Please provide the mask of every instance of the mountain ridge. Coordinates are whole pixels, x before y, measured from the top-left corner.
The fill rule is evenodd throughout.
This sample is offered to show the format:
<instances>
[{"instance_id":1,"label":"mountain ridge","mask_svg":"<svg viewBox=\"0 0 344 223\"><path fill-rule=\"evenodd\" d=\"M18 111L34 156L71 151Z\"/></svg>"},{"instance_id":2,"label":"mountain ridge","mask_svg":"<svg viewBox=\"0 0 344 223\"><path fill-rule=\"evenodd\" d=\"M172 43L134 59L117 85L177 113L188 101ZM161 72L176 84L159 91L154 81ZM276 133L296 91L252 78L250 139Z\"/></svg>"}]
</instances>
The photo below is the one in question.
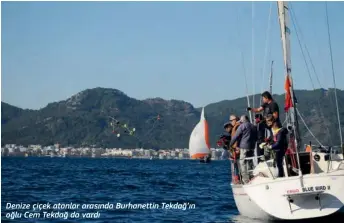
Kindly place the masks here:
<instances>
[{"instance_id":1,"label":"mountain ridge","mask_svg":"<svg viewBox=\"0 0 344 223\"><path fill-rule=\"evenodd\" d=\"M195 108L191 103L181 100L170 99L166 100L159 97L140 100L131 97L117 89L98 87L81 91L64 100L53 102L40 109L24 109L2 102L1 114L2 124L2 143L31 144L39 144L46 145L58 142L62 145L71 145L75 146L88 145L97 145L107 147L121 147L125 148L141 146L155 148L183 148L188 147L188 140L192 130L199 120L201 107ZM322 138L324 142L331 144L338 143L338 136L335 132L338 126L333 99L333 89L329 89L326 96L321 88L314 90L295 90L299 111L304 117L306 122L313 130L315 135ZM205 108L205 114L210 126L210 137L212 146L216 146L215 143L218 136L222 131L222 126L232 112L239 116L246 113L246 96L231 100L224 100L208 104ZM117 129L122 135L119 139L112 132L110 116L114 117L131 127L136 129L134 136L122 133L122 128ZM341 120L344 116L344 106L342 102L344 98L344 91L337 89ZM275 100L279 103L282 120L284 119L283 104L284 94L274 94ZM305 135L305 140L311 140L310 136L302 126L301 130ZM322 130L327 128L331 135L323 136ZM255 97L260 100L260 94Z\"/></svg>"}]
</instances>

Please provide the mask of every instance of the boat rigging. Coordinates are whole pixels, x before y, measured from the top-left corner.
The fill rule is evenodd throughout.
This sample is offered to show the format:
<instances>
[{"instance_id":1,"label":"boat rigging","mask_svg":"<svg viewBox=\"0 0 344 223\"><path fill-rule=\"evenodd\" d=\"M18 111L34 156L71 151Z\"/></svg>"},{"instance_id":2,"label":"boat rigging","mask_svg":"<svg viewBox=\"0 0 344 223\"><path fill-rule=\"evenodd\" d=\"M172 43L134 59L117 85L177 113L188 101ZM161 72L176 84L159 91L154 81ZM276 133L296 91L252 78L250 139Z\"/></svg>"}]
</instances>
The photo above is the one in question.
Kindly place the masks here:
<instances>
[{"instance_id":1,"label":"boat rigging","mask_svg":"<svg viewBox=\"0 0 344 223\"><path fill-rule=\"evenodd\" d=\"M305 219L327 216L344 209L344 196L343 192L344 178L344 162L343 158L344 154L334 153L330 148L330 151L321 149L313 151L311 143L306 147L306 151L301 151L302 144L300 135L298 117L304 122L302 117L297 108L297 101L293 89L292 69L291 64L290 43L289 10L287 2L279 1L277 4L283 53L285 76L285 100L286 122L289 133L289 153L286 153L283 163L283 167L284 177L277 177L274 173L276 169L273 166L273 159L264 160L250 170L252 176L250 182L242 182L236 185L233 181L231 185L235 201L240 213L245 216L253 218L290 220ZM333 66L332 52L330 47L331 60L333 80L335 85ZM340 124L338 104L337 98L335 93L339 126L340 129ZM252 162L256 157L245 158L245 162ZM328 26L329 41L330 43L329 24ZM326 7L327 23L328 24L327 8Z\"/></svg>"}]
</instances>

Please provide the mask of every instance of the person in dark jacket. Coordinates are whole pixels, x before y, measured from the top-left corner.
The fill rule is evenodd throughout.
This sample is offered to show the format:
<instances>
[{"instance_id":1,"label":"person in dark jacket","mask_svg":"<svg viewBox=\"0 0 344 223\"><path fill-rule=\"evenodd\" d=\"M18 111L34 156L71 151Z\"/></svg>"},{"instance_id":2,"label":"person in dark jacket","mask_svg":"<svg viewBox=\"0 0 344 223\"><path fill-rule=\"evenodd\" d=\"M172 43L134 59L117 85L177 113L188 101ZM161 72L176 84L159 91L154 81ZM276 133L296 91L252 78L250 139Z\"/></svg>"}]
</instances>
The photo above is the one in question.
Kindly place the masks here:
<instances>
[{"instance_id":1,"label":"person in dark jacket","mask_svg":"<svg viewBox=\"0 0 344 223\"><path fill-rule=\"evenodd\" d=\"M265 142L273 141L272 140L272 134L271 127L268 127L264 118L262 114L256 114L255 117L255 121L257 128L257 155L259 156L263 156L264 154L264 150L259 148L258 146ZM263 158L261 158L257 160L260 162L264 159Z\"/></svg>"},{"instance_id":2,"label":"person in dark jacket","mask_svg":"<svg viewBox=\"0 0 344 223\"><path fill-rule=\"evenodd\" d=\"M264 119L263 118L262 114L256 114L255 117L255 121L257 128L257 144L259 145L264 142L265 142L265 134L267 127L267 126ZM259 156L263 155L263 151L260 149L258 149L257 154Z\"/></svg>"},{"instance_id":3,"label":"person in dark jacket","mask_svg":"<svg viewBox=\"0 0 344 223\"><path fill-rule=\"evenodd\" d=\"M223 127L224 127L224 132L220 137L217 143L218 146L223 148L225 150L229 150L229 144L231 140L231 134L233 127L231 123L227 122L228 123L225 123Z\"/></svg>"},{"instance_id":4,"label":"person in dark jacket","mask_svg":"<svg viewBox=\"0 0 344 223\"><path fill-rule=\"evenodd\" d=\"M283 162L283 158L284 160L285 153L288 147L288 141L287 137L288 135L288 131L285 127L280 127L278 121L277 122L271 114L267 116L266 120L266 124L271 127L271 128L273 135L273 143L268 145L267 148L268 149L272 150L275 154L274 160L278 169L278 177L284 177Z\"/></svg>"},{"instance_id":5,"label":"person in dark jacket","mask_svg":"<svg viewBox=\"0 0 344 223\"><path fill-rule=\"evenodd\" d=\"M245 158L253 157L256 140L257 135L256 126L249 122L248 116L244 115L242 115L240 121L241 123L236 132L234 136L231 140L230 145L231 146L238 142L238 146L240 153L240 157L239 168L241 172L241 175L243 183L247 183L249 181L248 168L250 163L247 159L246 161Z\"/></svg>"},{"instance_id":6,"label":"person in dark jacket","mask_svg":"<svg viewBox=\"0 0 344 223\"><path fill-rule=\"evenodd\" d=\"M229 146L231 139L231 135L233 127L233 125L229 122L228 122L224 124L224 130L225 130L224 134L221 135L219 140L217 143L218 146L223 148L225 152L224 153L225 155L224 156L230 159L231 163L232 177L232 181L234 184L238 184L239 182L239 174L238 163L236 159L237 154L236 153L235 149Z\"/></svg>"}]
</instances>

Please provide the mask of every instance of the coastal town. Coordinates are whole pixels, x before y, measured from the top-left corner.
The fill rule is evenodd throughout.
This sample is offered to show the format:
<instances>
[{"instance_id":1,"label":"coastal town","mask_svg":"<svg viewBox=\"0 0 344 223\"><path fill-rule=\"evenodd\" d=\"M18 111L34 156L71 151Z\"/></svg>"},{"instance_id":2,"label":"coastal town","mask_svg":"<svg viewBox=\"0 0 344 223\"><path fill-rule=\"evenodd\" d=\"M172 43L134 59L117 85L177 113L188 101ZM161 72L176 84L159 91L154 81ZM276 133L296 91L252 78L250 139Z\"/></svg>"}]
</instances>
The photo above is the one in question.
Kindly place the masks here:
<instances>
[{"instance_id":1,"label":"coastal town","mask_svg":"<svg viewBox=\"0 0 344 223\"><path fill-rule=\"evenodd\" d=\"M68 147L62 147L58 144L48 146L36 145L30 145L26 147L21 145L11 144L5 144L1 149L1 156L34 157L86 157L99 158L103 157L106 158L125 158L148 159L190 159L189 150L185 148L160 149L158 150L138 148L129 149L115 148L107 148L85 147L80 148ZM219 160L223 159L222 157L223 149L215 148L211 148L212 160Z\"/></svg>"}]
</instances>

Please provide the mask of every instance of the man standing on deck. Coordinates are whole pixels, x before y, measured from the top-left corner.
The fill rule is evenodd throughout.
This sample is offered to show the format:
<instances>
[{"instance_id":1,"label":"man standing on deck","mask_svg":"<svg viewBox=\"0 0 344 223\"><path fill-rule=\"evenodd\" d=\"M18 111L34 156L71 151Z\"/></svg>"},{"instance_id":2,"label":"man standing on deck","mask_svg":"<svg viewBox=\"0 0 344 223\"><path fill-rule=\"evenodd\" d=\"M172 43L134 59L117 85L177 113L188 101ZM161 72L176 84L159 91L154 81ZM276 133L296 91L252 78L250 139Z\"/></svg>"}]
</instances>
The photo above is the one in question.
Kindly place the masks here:
<instances>
[{"instance_id":1,"label":"man standing on deck","mask_svg":"<svg viewBox=\"0 0 344 223\"><path fill-rule=\"evenodd\" d=\"M254 153L255 144L256 140L256 134L257 134L255 126L249 122L249 118L245 115L243 115L240 119L241 123L232 139L231 138L230 146L232 146L236 143L238 143L238 148L240 152L239 168L241 172L241 176L242 180L243 183L247 183L249 180L248 167L247 163L251 163L244 159L247 158L252 157Z\"/></svg>"},{"instance_id":2,"label":"man standing on deck","mask_svg":"<svg viewBox=\"0 0 344 223\"><path fill-rule=\"evenodd\" d=\"M248 107L247 110L248 111L252 110L251 111L256 113L259 112L263 111L263 117L266 118L268 114L272 114L275 120L281 128L282 125L280 121L279 114L279 108L278 104L274 101L271 95L268 91L266 91L261 94L263 103L259 108L252 108Z\"/></svg>"},{"instance_id":3,"label":"man standing on deck","mask_svg":"<svg viewBox=\"0 0 344 223\"><path fill-rule=\"evenodd\" d=\"M284 177L283 163L283 159L285 155L285 153L288 147L288 142L287 137L288 131L285 127L280 127L272 115L271 114L267 116L266 121L267 125L272 128L271 129L273 134L273 143L264 147L267 149L274 151L275 155L274 157L274 161L277 167L278 171L278 177Z\"/></svg>"},{"instance_id":4,"label":"man standing on deck","mask_svg":"<svg viewBox=\"0 0 344 223\"><path fill-rule=\"evenodd\" d=\"M233 158L234 171L233 182L235 183L239 183L239 176L240 172L238 166L238 160L240 156L240 151L237 147L238 142L237 144L237 142L229 146L229 148L232 152L232 154L231 154ZM239 119L236 115L232 114L231 116L230 114L229 120L232 126L231 136L231 140L233 138L236 133L238 128L240 125Z\"/></svg>"},{"instance_id":5,"label":"man standing on deck","mask_svg":"<svg viewBox=\"0 0 344 223\"><path fill-rule=\"evenodd\" d=\"M239 119L237 116L232 114L229 118L231 120L229 120L231 124L233 127L231 133L231 138L233 138L236 133L237 130L240 124ZM236 150L237 144L238 143L236 143L231 146L234 150Z\"/></svg>"}]
</instances>

